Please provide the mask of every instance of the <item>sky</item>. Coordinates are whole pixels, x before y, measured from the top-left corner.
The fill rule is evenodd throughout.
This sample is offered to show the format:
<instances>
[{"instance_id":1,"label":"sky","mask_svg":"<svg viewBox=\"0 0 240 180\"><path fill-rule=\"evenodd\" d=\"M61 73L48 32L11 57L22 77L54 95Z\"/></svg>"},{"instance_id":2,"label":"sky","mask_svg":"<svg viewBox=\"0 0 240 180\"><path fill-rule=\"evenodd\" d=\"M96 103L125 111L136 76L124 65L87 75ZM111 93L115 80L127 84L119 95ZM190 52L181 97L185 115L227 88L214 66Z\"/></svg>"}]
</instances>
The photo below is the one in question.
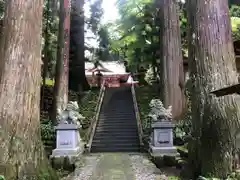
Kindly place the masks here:
<instances>
[{"instance_id":1,"label":"sky","mask_svg":"<svg viewBox=\"0 0 240 180\"><path fill-rule=\"evenodd\" d=\"M110 22L116 20L118 17L118 12L116 7L115 4L117 0L103 0L102 7L104 11L104 14L102 20L102 24L107 24L105 23ZM94 39L86 39L86 42L91 45L97 47L97 41ZM90 15L89 8L89 3L85 3L84 9L86 14L86 16L88 16ZM92 32L91 32L87 29L86 36L87 37L91 37L93 36ZM86 52L88 57L89 54ZM86 26L85 28L87 28Z\"/></svg>"},{"instance_id":2,"label":"sky","mask_svg":"<svg viewBox=\"0 0 240 180\"><path fill-rule=\"evenodd\" d=\"M103 23L106 23L107 22L116 20L118 17L118 12L116 6L115 7L116 0L103 0L103 2L102 6L104 10Z\"/></svg>"}]
</instances>

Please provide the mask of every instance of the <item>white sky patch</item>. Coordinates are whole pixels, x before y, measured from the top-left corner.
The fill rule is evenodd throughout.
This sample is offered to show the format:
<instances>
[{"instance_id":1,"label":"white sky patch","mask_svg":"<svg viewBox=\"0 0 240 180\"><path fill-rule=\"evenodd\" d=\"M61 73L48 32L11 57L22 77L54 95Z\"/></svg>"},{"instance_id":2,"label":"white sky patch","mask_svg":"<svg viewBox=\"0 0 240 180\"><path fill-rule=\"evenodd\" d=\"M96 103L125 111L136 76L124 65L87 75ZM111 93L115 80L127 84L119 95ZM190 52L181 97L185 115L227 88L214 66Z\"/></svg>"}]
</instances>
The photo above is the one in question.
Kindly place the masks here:
<instances>
[{"instance_id":1,"label":"white sky patch","mask_svg":"<svg viewBox=\"0 0 240 180\"><path fill-rule=\"evenodd\" d=\"M105 23L114 21L119 18L119 16L118 11L116 5L115 7L116 0L103 0L102 6L104 11L103 20L102 18L102 23L105 24Z\"/></svg>"},{"instance_id":2,"label":"white sky patch","mask_svg":"<svg viewBox=\"0 0 240 180\"><path fill-rule=\"evenodd\" d=\"M102 7L104 12L101 23L104 24L109 23L107 22L112 22L119 18L119 16L117 8L115 5L115 4L117 0L103 0ZM98 45L97 38L93 38L89 39L88 37L94 37L94 34L90 31L86 25L85 28L85 42L93 47L98 47ZM86 17L90 17L90 11L89 2L86 2L84 6L85 15ZM87 57L88 56L90 55L89 52L85 51Z\"/></svg>"}]
</instances>

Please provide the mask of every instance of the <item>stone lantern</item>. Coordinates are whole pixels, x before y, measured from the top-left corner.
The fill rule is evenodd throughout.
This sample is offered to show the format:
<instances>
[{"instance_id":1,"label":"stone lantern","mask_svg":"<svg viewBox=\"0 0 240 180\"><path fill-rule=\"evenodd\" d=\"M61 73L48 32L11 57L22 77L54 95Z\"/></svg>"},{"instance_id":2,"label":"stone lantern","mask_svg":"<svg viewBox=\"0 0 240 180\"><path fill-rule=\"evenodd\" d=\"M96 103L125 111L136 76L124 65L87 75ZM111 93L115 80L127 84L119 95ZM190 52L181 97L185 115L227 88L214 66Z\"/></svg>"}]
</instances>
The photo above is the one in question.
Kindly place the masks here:
<instances>
[{"instance_id":1,"label":"stone lantern","mask_svg":"<svg viewBox=\"0 0 240 180\"><path fill-rule=\"evenodd\" d=\"M65 110L60 113L59 118L59 124L55 127L56 133L56 149L54 149L52 153L52 157L70 157L68 158L76 157L82 153L83 151L83 145L82 140L81 140L79 131L81 127L80 123L78 122L84 117L79 114L78 110L78 106L76 102L70 102Z\"/></svg>"},{"instance_id":2,"label":"stone lantern","mask_svg":"<svg viewBox=\"0 0 240 180\"><path fill-rule=\"evenodd\" d=\"M173 146L173 131L174 125L172 121L171 114L171 106L167 109L164 108L162 102L159 100L152 100L150 104L150 105L152 109L149 116L152 117L151 129L152 129L150 144L149 143L150 151L149 149L150 153L153 157L159 157L167 155L168 156L174 156L178 155L176 147Z\"/></svg>"}]
</instances>

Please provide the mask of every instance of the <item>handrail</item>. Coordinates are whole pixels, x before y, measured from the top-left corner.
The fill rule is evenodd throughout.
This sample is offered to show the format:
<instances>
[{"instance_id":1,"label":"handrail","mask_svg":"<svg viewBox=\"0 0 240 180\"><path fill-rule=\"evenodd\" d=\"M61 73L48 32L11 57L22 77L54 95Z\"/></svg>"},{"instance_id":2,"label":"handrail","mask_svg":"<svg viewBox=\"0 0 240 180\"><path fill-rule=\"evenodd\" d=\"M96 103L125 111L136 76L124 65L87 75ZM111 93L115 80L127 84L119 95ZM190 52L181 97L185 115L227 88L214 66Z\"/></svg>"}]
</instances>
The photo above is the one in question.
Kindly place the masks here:
<instances>
[{"instance_id":1,"label":"handrail","mask_svg":"<svg viewBox=\"0 0 240 180\"><path fill-rule=\"evenodd\" d=\"M105 80L104 80L101 86L100 92L98 97L97 106L95 108L94 113L95 111L95 116L93 118L91 122L90 128L88 130L86 134L87 137L86 140L88 146L88 150L90 153L91 146L95 131L99 117L100 112L103 101L104 96L105 92Z\"/></svg>"},{"instance_id":2,"label":"handrail","mask_svg":"<svg viewBox=\"0 0 240 180\"><path fill-rule=\"evenodd\" d=\"M137 121L138 131L139 137L139 141L142 148L144 146L143 139L143 132L141 120L139 111L137 102L135 89L134 84L135 83L132 83L131 88L132 95L134 106L135 114Z\"/></svg>"}]
</instances>

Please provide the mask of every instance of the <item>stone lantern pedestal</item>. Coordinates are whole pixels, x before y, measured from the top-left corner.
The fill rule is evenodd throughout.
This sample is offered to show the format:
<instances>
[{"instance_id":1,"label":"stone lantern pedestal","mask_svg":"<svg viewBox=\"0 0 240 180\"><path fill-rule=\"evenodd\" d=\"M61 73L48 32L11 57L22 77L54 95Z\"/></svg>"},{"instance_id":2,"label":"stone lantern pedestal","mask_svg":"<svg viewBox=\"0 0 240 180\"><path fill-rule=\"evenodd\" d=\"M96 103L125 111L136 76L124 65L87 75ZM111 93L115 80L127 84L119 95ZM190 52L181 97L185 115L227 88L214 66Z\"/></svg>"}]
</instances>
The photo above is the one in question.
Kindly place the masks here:
<instances>
[{"instance_id":1,"label":"stone lantern pedestal","mask_svg":"<svg viewBox=\"0 0 240 180\"><path fill-rule=\"evenodd\" d=\"M150 152L151 156L155 157L170 156L177 156L178 154L176 147L173 146L173 130L174 124L170 121L155 121L157 122L153 122L151 126L152 128L152 135L150 145Z\"/></svg>"},{"instance_id":2,"label":"stone lantern pedestal","mask_svg":"<svg viewBox=\"0 0 240 180\"><path fill-rule=\"evenodd\" d=\"M79 156L82 153L83 149L83 144L80 137L79 130L80 127L78 125L74 124L59 124L56 128L57 137L56 138L56 149L54 149L52 153L52 157L66 157L66 156L70 158Z\"/></svg>"}]
</instances>

